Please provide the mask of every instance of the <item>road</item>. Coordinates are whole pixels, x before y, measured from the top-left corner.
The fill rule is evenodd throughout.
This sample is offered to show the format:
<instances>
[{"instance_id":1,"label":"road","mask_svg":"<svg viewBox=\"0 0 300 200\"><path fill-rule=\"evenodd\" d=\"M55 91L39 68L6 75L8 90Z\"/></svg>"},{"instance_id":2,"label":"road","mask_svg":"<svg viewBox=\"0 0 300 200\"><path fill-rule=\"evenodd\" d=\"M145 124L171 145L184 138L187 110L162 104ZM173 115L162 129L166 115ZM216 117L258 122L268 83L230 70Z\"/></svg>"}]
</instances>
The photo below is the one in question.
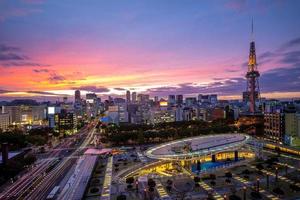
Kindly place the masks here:
<instances>
[{"instance_id":1,"label":"road","mask_svg":"<svg viewBox=\"0 0 300 200\"><path fill-rule=\"evenodd\" d=\"M81 137L86 137L81 144L74 150L65 150L65 148L69 148L71 144L70 141L66 140L54 149L62 149L60 150L55 150L50 152L45 159L43 159L35 166L24 175L6 189L0 195L0 199L3 200L31 199L46 199L47 194L64 175L67 170L76 162L77 158L85 147L89 144L93 137L94 132L94 128L90 129L85 128L79 133Z\"/></svg>"}]
</instances>

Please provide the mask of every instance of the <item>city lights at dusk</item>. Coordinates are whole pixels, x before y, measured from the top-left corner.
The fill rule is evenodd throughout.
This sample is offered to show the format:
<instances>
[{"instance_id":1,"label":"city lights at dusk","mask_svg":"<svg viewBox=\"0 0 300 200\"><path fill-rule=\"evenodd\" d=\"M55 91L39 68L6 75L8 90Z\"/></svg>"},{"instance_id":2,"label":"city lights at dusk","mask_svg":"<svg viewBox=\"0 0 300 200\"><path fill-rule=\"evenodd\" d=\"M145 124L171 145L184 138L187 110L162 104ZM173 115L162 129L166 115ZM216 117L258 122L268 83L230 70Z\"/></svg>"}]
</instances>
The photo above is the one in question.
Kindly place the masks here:
<instances>
[{"instance_id":1,"label":"city lights at dusk","mask_svg":"<svg viewBox=\"0 0 300 200\"><path fill-rule=\"evenodd\" d=\"M300 195L300 4L298 0L49 0L0 0L0 200L249 200L298 200Z\"/></svg>"},{"instance_id":2,"label":"city lights at dusk","mask_svg":"<svg viewBox=\"0 0 300 200\"><path fill-rule=\"evenodd\" d=\"M266 97L287 98L300 97L299 73L299 38L300 26L298 10L300 2L294 1L185 1L136 1L91 1L87 3L80 1L13 0L9 1L2 0L0 5L1 45L0 51L1 82L1 98L25 97L44 97L72 95L75 89L80 89L84 92L95 92L100 95L122 95L128 89L160 96L166 96L171 92L182 93L186 95L214 92L227 99L241 98L241 92L245 84L244 73L247 67L248 44L251 39L251 19L254 19L254 35L257 45L258 67L261 73L262 95Z\"/></svg>"}]
</instances>

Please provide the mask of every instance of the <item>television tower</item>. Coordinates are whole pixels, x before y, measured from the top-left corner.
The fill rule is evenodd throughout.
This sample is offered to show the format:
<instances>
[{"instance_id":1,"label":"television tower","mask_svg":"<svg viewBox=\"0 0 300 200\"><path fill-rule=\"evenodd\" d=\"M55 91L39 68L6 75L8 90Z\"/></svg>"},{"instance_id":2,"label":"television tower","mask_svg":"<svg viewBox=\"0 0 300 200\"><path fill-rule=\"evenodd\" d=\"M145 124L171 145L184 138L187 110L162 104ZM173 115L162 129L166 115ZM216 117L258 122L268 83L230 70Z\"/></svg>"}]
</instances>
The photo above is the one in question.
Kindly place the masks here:
<instances>
[{"instance_id":1,"label":"television tower","mask_svg":"<svg viewBox=\"0 0 300 200\"><path fill-rule=\"evenodd\" d=\"M251 37L250 48L248 66L248 70L245 77L246 77L247 81L247 94L249 98L249 104L250 102L249 109L250 114L254 114L257 112L256 105L256 101L259 97L260 96L259 83L258 79L260 75L260 74L257 69L256 53L255 49L255 45L253 33L253 20L252 18L251 31Z\"/></svg>"}]
</instances>

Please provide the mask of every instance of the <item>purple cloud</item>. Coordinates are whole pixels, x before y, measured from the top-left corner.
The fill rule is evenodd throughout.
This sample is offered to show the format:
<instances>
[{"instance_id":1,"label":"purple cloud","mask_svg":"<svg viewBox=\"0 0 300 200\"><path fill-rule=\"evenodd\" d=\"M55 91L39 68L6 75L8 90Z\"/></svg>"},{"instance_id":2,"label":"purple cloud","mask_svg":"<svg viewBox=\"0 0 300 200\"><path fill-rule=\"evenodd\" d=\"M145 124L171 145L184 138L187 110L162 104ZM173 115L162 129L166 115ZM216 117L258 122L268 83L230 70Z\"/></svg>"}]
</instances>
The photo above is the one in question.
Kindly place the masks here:
<instances>
[{"instance_id":1,"label":"purple cloud","mask_svg":"<svg viewBox=\"0 0 300 200\"><path fill-rule=\"evenodd\" d=\"M77 90L82 90L90 92L99 93L105 93L110 91L108 88L100 86L80 86L82 87L77 87L71 88Z\"/></svg>"},{"instance_id":2,"label":"purple cloud","mask_svg":"<svg viewBox=\"0 0 300 200\"><path fill-rule=\"evenodd\" d=\"M52 75L51 73L48 79L50 82L54 83L58 83L63 81L67 79L63 76L56 73L52 73Z\"/></svg>"}]
</instances>

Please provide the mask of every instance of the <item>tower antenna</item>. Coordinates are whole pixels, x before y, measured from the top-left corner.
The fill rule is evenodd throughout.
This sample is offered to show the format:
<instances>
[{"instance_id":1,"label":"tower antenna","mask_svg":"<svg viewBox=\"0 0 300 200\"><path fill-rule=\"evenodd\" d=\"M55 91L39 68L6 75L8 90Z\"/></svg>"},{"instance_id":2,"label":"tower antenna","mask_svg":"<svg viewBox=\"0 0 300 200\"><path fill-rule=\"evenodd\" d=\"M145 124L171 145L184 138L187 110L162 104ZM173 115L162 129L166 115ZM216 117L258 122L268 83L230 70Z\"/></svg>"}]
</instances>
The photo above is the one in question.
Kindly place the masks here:
<instances>
[{"instance_id":1,"label":"tower antenna","mask_svg":"<svg viewBox=\"0 0 300 200\"><path fill-rule=\"evenodd\" d=\"M254 25L252 24L254 24L253 20L253 16L252 18L251 29L251 40L254 41Z\"/></svg>"}]
</instances>

